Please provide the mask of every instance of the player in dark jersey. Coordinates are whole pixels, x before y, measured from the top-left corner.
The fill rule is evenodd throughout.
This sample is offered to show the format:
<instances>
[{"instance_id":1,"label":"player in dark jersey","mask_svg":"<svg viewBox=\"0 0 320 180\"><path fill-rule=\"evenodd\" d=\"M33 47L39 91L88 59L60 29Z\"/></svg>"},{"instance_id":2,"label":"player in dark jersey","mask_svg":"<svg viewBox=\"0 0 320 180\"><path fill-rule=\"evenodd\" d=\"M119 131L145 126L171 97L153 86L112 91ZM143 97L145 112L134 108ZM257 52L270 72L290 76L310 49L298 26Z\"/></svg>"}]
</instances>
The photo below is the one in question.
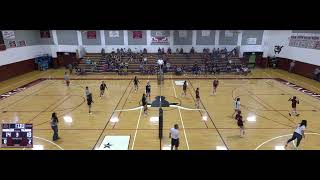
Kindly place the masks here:
<instances>
[{"instance_id":1,"label":"player in dark jersey","mask_svg":"<svg viewBox=\"0 0 320 180\"><path fill-rule=\"evenodd\" d=\"M93 93L89 93L87 96L87 104L89 108L89 114L92 114L91 109L93 101L92 94Z\"/></svg>"},{"instance_id":2,"label":"player in dark jersey","mask_svg":"<svg viewBox=\"0 0 320 180\"><path fill-rule=\"evenodd\" d=\"M199 108L200 106L200 97L199 88L197 88L196 91L196 108Z\"/></svg>"},{"instance_id":3,"label":"player in dark jersey","mask_svg":"<svg viewBox=\"0 0 320 180\"><path fill-rule=\"evenodd\" d=\"M104 81L103 80L100 86L100 96L101 98L104 94L105 89L108 89Z\"/></svg>"},{"instance_id":4,"label":"player in dark jersey","mask_svg":"<svg viewBox=\"0 0 320 180\"><path fill-rule=\"evenodd\" d=\"M241 111L238 111L237 116L236 114L235 120L237 120L237 125L239 126L240 130L240 137L243 137L245 133L244 126L243 122L244 123L243 119L241 115Z\"/></svg>"},{"instance_id":5,"label":"player in dark jersey","mask_svg":"<svg viewBox=\"0 0 320 180\"><path fill-rule=\"evenodd\" d=\"M147 115L147 109L148 111L147 105L147 101L146 94L143 94L141 102L142 102L142 105L144 110L144 114Z\"/></svg>"},{"instance_id":6,"label":"player in dark jersey","mask_svg":"<svg viewBox=\"0 0 320 180\"><path fill-rule=\"evenodd\" d=\"M138 84L140 83L137 77L138 76L135 76L133 82L134 80L135 93L138 89Z\"/></svg>"},{"instance_id":7,"label":"player in dark jersey","mask_svg":"<svg viewBox=\"0 0 320 180\"><path fill-rule=\"evenodd\" d=\"M148 80L146 87L146 96L149 100L150 101L151 87L150 83Z\"/></svg>"},{"instance_id":8,"label":"player in dark jersey","mask_svg":"<svg viewBox=\"0 0 320 180\"><path fill-rule=\"evenodd\" d=\"M219 80L217 79L216 78L213 82L213 95L215 95L216 94L216 90L219 84Z\"/></svg>"},{"instance_id":9,"label":"player in dark jersey","mask_svg":"<svg viewBox=\"0 0 320 180\"><path fill-rule=\"evenodd\" d=\"M187 86L187 81L184 81L183 87L183 91L182 95L186 96Z\"/></svg>"},{"instance_id":10,"label":"player in dark jersey","mask_svg":"<svg viewBox=\"0 0 320 180\"><path fill-rule=\"evenodd\" d=\"M296 107L297 104L299 104L299 101L296 96L294 96L287 101L290 101L292 102L292 108L291 113L289 112L290 117L292 115L299 116L299 114L297 114Z\"/></svg>"}]
</instances>

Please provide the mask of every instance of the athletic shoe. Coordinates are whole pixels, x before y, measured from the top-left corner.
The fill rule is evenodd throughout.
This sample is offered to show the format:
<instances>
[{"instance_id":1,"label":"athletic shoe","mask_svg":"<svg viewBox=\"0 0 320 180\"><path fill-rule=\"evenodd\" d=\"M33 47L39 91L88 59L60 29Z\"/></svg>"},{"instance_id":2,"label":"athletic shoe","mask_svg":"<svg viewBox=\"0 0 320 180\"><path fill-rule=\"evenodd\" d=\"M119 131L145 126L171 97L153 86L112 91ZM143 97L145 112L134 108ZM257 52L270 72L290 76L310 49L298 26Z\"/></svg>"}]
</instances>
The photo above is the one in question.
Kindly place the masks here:
<instances>
[{"instance_id":1,"label":"athletic shoe","mask_svg":"<svg viewBox=\"0 0 320 180\"><path fill-rule=\"evenodd\" d=\"M291 116L291 113L288 114Z\"/></svg>"},{"instance_id":2,"label":"athletic shoe","mask_svg":"<svg viewBox=\"0 0 320 180\"><path fill-rule=\"evenodd\" d=\"M296 116L299 116L301 114L296 114Z\"/></svg>"}]
</instances>

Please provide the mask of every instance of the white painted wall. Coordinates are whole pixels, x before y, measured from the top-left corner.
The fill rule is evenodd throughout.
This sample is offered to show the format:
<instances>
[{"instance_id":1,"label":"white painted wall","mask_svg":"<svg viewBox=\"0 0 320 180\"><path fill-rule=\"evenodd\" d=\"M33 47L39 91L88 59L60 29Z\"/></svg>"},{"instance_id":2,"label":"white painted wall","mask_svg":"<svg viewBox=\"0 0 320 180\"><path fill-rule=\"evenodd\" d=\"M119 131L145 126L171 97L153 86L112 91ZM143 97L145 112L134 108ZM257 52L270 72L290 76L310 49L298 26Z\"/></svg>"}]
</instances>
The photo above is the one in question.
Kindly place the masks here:
<instances>
[{"instance_id":1,"label":"white painted wall","mask_svg":"<svg viewBox=\"0 0 320 180\"><path fill-rule=\"evenodd\" d=\"M273 56L274 54L274 46L277 45L283 45L282 51L281 51L279 55L278 54L275 56L279 57L291 59L311 64L318 65L320 66L320 50L292 47L288 46L289 44L289 37L293 34L291 30L274 30L266 32L268 36L268 48L266 51L269 56Z\"/></svg>"},{"instance_id":2,"label":"white painted wall","mask_svg":"<svg viewBox=\"0 0 320 180\"><path fill-rule=\"evenodd\" d=\"M46 54L51 54L51 52L50 45L36 45L32 46L29 46L13 48L9 48L4 51L0 51L0 66L26 60L34 58L39 55Z\"/></svg>"}]
</instances>

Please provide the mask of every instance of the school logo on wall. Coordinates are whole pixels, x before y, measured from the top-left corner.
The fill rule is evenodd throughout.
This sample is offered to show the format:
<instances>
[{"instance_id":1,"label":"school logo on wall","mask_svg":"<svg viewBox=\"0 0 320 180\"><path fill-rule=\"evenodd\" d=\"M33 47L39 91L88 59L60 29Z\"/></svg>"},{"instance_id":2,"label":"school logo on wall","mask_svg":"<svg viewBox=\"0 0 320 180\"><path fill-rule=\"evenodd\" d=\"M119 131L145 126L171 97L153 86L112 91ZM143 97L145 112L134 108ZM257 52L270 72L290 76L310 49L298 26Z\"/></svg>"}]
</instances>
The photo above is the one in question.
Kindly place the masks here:
<instances>
[{"instance_id":1,"label":"school logo on wall","mask_svg":"<svg viewBox=\"0 0 320 180\"><path fill-rule=\"evenodd\" d=\"M284 46L276 45L274 48L274 52L275 54L279 54Z\"/></svg>"},{"instance_id":2,"label":"school logo on wall","mask_svg":"<svg viewBox=\"0 0 320 180\"><path fill-rule=\"evenodd\" d=\"M109 37L114 38L116 38L120 36L120 35L119 31L109 31Z\"/></svg>"},{"instance_id":3,"label":"school logo on wall","mask_svg":"<svg viewBox=\"0 0 320 180\"><path fill-rule=\"evenodd\" d=\"M8 44L9 42L9 47L12 48L17 47L16 42L17 41L9 41Z\"/></svg>"},{"instance_id":4,"label":"school logo on wall","mask_svg":"<svg viewBox=\"0 0 320 180\"><path fill-rule=\"evenodd\" d=\"M167 34L168 33L166 33L162 31L156 31L155 34L155 36L152 36L152 40L151 45L169 45L169 38Z\"/></svg>"}]
</instances>

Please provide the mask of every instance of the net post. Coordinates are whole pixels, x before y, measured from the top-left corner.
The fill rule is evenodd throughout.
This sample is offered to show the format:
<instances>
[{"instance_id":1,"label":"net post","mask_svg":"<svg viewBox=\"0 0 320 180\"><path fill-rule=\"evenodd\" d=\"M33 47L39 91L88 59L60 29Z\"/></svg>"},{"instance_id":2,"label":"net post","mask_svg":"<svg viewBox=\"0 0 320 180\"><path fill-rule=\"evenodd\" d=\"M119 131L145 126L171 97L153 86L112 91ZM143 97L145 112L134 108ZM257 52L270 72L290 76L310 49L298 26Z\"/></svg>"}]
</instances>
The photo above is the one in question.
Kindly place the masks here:
<instances>
[{"instance_id":1,"label":"net post","mask_svg":"<svg viewBox=\"0 0 320 180\"><path fill-rule=\"evenodd\" d=\"M163 111L161 107L159 109L159 139L162 139L163 137Z\"/></svg>"}]
</instances>

